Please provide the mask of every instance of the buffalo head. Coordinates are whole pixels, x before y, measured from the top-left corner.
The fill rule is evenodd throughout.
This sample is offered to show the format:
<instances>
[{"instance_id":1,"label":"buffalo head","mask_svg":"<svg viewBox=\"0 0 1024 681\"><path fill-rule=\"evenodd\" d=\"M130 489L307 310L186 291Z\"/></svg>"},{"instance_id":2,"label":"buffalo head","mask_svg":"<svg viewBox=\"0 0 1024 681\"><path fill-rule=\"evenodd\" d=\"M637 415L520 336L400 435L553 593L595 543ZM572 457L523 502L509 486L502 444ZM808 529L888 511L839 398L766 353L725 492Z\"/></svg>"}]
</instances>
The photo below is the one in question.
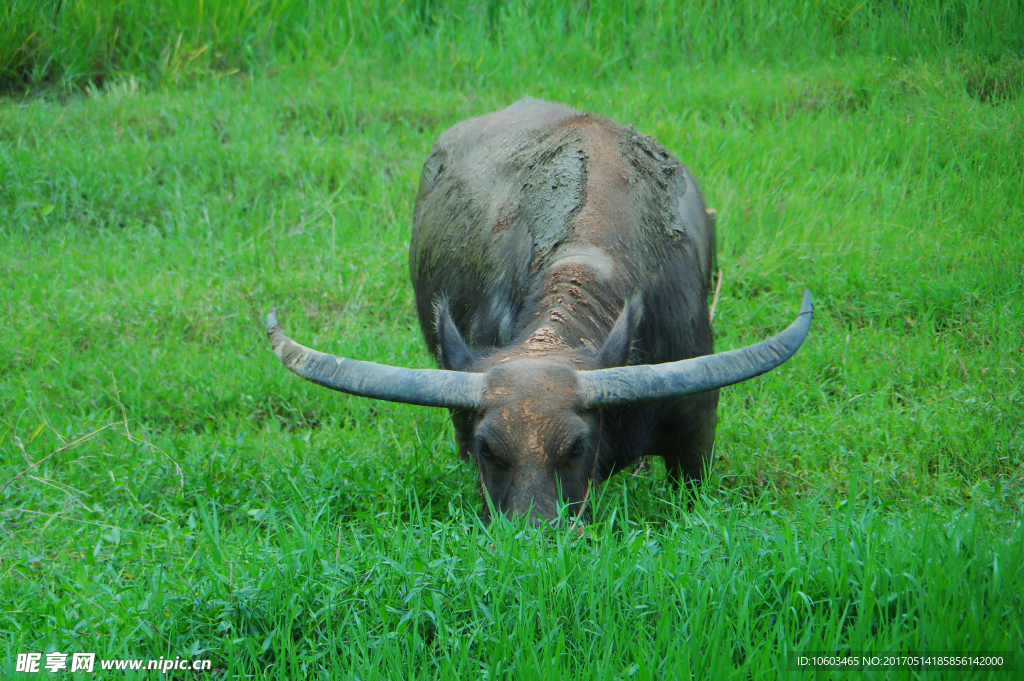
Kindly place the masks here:
<instances>
[{"instance_id":1,"label":"buffalo head","mask_svg":"<svg viewBox=\"0 0 1024 681\"><path fill-rule=\"evenodd\" d=\"M661 364L625 366L643 302L638 298L628 300L601 348L569 348L545 327L540 327L521 345L477 357L463 341L443 302L437 307L436 322L442 369L405 369L329 355L296 344L281 331L273 308L267 316L267 332L276 356L291 371L312 382L350 394L412 404L449 408L467 427L459 430L471 434L459 447L476 460L481 493L493 508L508 515L528 514L535 520L580 515L601 462L602 409L707 392L758 376L782 364L794 354L806 337L812 317L812 299L808 290L796 321L778 335L756 344L726 352Z\"/></svg>"}]
</instances>

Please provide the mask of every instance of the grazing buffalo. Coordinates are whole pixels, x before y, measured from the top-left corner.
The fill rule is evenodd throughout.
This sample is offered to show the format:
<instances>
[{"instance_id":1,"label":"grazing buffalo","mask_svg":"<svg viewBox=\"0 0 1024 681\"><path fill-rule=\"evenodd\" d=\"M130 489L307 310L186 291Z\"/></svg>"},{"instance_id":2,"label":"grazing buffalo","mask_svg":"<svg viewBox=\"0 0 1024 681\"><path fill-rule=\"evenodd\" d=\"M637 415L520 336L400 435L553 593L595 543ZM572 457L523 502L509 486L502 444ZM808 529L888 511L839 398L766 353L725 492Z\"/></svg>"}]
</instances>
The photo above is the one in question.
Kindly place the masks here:
<instances>
[{"instance_id":1,"label":"grazing buffalo","mask_svg":"<svg viewBox=\"0 0 1024 681\"><path fill-rule=\"evenodd\" d=\"M422 332L441 369L429 370L398 368L323 354L292 342L280 331L273 309L268 316L268 334L277 357L294 373L329 388L361 396L450 409L460 457L475 459L484 506L510 515L529 514L533 521L585 514L590 487L647 455L662 456L672 481L699 482L712 454L719 388L763 374L787 361L801 345L811 322L811 296L806 292L798 319L782 333L757 344L715 355L707 304L715 249L714 225L693 175L655 140L614 122L550 103L526 98L506 109L459 123L439 137L423 167L414 214L409 263Z\"/></svg>"}]
</instances>

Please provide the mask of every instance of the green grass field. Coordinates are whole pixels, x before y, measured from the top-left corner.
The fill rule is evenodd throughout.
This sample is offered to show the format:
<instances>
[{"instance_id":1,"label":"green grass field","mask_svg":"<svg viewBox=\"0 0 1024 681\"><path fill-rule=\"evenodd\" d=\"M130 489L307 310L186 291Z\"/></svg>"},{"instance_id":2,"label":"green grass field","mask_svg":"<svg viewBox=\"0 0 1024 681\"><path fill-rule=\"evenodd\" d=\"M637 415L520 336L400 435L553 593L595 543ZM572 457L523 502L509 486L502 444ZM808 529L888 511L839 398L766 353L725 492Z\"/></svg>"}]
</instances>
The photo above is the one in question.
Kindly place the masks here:
<instances>
[{"instance_id":1,"label":"green grass field","mask_svg":"<svg viewBox=\"0 0 1024 681\"><path fill-rule=\"evenodd\" d=\"M18 653L95 652L100 659L208 658L216 678L506 678L510 679L1013 678L1024 669L1024 48L1017 33L1024 11L1011 2L947 3L934 15L895 2L758 5L720 20L709 3L673 4L618 14L611 4L519 3L374 5L363 25L343 22L349 3L236 3L234 20L198 16L193 1L168 2L150 30L136 5L69 2L56 15L17 1L0 18L0 35L21 36L0 60L0 291L0 668L12 679ZM502 520L482 527L473 464L458 462L445 412L340 395L301 381L277 364L263 334L263 314L274 304L293 339L335 353L403 366L432 367L416 323L406 260L419 168L437 135L459 120L503 107L529 94L615 118L657 137L696 174L717 220L722 290L714 322L719 352L758 340L790 323L805 287L816 295L812 332L796 357L777 371L722 391L715 468L695 500L672 490L659 463L606 483L587 533L538 531ZM812 651L999 653L1012 658L1017 672L962 669L789 672L789 655ZM91 41L65 24L91 7L108 10ZM157 672L99 671L72 678L153 678Z\"/></svg>"}]
</instances>

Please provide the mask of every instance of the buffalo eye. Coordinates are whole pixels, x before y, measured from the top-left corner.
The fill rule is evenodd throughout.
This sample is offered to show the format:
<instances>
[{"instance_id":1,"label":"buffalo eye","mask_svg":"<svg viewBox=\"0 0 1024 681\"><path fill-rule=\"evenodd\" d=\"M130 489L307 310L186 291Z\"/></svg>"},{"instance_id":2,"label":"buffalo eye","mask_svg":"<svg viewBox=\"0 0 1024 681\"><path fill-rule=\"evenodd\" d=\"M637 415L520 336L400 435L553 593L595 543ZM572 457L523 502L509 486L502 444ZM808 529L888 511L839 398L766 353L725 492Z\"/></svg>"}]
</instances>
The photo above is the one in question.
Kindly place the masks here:
<instances>
[{"instance_id":1,"label":"buffalo eye","mask_svg":"<svg viewBox=\"0 0 1024 681\"><path fill-rule=\"evenodd\" d=\"M570 451L570 458L579 458L584 454L586 449L584 440L580 439L575 442L572 447Z\"/></svg>"},{"instance_id":2,"label":"buffalo eye","mask_svg":"<svg viewBox=\"0 0 1024 681\"><path fill-rule=\"evenodd\" d=\"M493 458L493 454L490 448L486 442L481 439L478 439L476 445L477 443L477 450L479 455L483 458L489 459Z\"/></svg>"}]
</instances>

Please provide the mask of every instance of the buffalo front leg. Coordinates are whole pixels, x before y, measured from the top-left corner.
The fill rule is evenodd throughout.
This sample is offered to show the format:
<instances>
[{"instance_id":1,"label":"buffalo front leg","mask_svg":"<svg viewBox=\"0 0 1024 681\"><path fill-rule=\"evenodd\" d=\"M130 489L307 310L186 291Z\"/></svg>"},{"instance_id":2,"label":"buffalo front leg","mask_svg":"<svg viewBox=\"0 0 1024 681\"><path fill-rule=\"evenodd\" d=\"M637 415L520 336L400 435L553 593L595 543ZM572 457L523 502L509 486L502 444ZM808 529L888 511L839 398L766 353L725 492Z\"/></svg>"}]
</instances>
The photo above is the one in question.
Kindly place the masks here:
<instances>
[{"instance_id":1,"label":"buffalo front leg","mask_svg":"<svg viewBox=\"0 0 1024 681\"><path fill-rule=\"evenodd\" d=\"M673 401L660 425L656 446L653 453L660 454L664 459L669 480L677 489L681 483L690 488L700 484L712 461L717 419L718 390Z\"/></svg>"},{"instance_id":2,"label":"buffalo front leg","mask_svg":"<svg viewBox=\"0 0 1024 681\"><path fill-rule=\"evenodd\" d=\"M471 436L473 415L468 411L450 410L451 419L454 429L455 442L457 447L457 455L460 460L466 460L470 458L470 440Z\"/></svg>"}]
</instances>

